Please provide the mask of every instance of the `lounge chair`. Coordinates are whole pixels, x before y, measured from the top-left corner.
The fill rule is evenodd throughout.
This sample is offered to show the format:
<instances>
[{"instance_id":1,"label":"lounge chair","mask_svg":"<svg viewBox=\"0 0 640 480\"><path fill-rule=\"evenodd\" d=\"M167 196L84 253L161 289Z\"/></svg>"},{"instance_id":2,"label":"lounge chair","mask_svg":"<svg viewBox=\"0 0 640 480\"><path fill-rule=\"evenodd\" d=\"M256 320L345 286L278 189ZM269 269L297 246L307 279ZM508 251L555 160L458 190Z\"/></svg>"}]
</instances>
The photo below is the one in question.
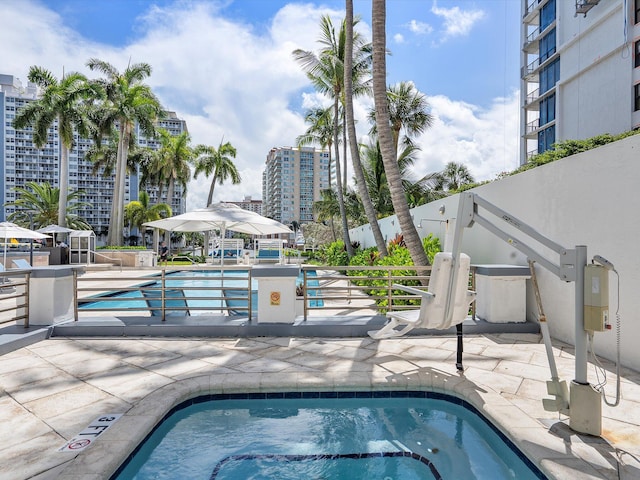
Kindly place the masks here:
<instances>
[{"instance_id":1,"label":"lounge chair","mask_svg":"<svg viewBox=\"0 0 640 480\"><path fill-rule=\"evenodd\" d=\"M23 259L16 259L12 261L16 268L23 269L31 269L32 267L30 263L27 260Z\"/></svg>"},{"instance_id":2,"label":"lounge chair","mask_svg":"<svg viewBox=\"0 0 640 480\"><path fill-rule=\"evenodd\" d=\"M190 314L183 289L165 289L164 293L165 311L165 316L190 316ZM162 316L162 290L147 290L143 289L141 291L146 301L147 305L150 309L151 316Z\"/></svg>"},{"instance_id":3,"label":"lounge chair","mask_svg":"<svg viewBox=\"0 0 640 480\"><path fill-rule=\"evenodd\" d=\"M373 339L394 338L402 336L415 328L422 328L443 330L461 324L467 316L470 304L475 300L476 293L468 290L468 283L470 267L470 257L461 253L458 265L458 277L452 293L454 296L453 313L450 320L446 320L447 295L450 279L453 273L452 262L452 256L450 252L440 252L435 255L428 287L428 291L402 285L394 285L394 287L422 297L419 310L388 311L387 316L390 320L382 329L368 332Z\"/></svg>"}]
</instances>

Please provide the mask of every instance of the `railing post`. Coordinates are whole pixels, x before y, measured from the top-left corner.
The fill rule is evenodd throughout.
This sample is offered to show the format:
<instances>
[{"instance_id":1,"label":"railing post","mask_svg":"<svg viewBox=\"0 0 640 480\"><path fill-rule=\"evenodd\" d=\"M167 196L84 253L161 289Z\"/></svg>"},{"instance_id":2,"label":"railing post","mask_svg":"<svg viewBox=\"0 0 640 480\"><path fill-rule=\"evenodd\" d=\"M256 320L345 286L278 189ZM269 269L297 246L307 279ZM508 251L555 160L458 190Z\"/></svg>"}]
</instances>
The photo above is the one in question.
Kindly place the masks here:
<instances>
[{"instance_id":1,"label":"railing post","mask_svg":"<svg viewBox=\"0 0 640 480\"><path fill-rule=\"evenodd\" d=\"M74 314L74 321L77 322L78 320L78 304L77 297L78 299L77 278L77 273L76 269L72 269L73 275L73 296L74 300L73 304Z\"/></svg>"},{"instance_id":2,"label":"railing post","mask_svg":"<svg viewBox=\"0 0 640 480\"><path fill-rule=\"evenodd\" d=\"M248 317L249 323L251 322L252 318L252 295L253 297L252 288L252 268L249 268L248 271ZM224 295L222 291L221 293L224 298ZM221 299L221 303L225 300Z\"/></svg>"},{"instance_id":3,"label":"railing post","mask_svg":"<svg viewBox=\"0 0 640 480\"><path fill-rule=\"evenodd\" d=\"M161 320L163 323L166 319L165 314L165 270L163 267L161 274Z\"/></svg>"},{"instance_id":4,"label":"railing post","mask_svg":"<svg viewBox=\"0 0 640 480\"><path fill-rule=\"evenodd\" d=\"M24 302L25 300L24 309L25 314L24 323L24 327L27 328L29 327L29 306L30 300L29 302L30 294L30 274L28 271L25 275L26 284L25 285L25 289Z\"/></svg>"},{"instance_id":5,"label":"railing post","mask_svg":"<svg viewBox=\"0 0 640 480\"><path fill-rule=\"evenodd\" d=\"M391 273L393 267L390 267L387 271L387 277L388 285L387 289L388 301L388 310L391 310L392 306L393 299L392 298L392 277Z\"/></svg>"},{"instance_id":6,"label":"railing post","mask_svg":"<svg viewBox=\"0 0 640 480\"><path fill-rule=\"evenodd\" d=\"M308 288L307 279L307 271L303 269L303 321L307 320L307 293Z\"/></svg>"}]
</instances>

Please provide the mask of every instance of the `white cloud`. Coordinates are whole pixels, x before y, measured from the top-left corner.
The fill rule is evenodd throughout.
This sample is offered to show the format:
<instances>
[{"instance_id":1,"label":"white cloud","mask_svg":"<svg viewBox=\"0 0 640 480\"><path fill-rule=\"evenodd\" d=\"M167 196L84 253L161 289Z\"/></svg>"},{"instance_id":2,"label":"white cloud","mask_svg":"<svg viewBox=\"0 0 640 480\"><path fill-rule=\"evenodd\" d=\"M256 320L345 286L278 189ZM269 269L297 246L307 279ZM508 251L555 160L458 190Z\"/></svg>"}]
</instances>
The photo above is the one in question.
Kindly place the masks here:
<instances>
[{"instance_id":1,"label":"white cloud","mask_svg":"<svg viewBox=\"0 0 640 480\"><path fill-rule=\"evenodd\" d=\"M440 171L450 161L466 165L477 181L494 179L501 172L514 170L519 165L519 93L515 91L506 98L496 98L490 108L485 110L470 104L452 100L443 96L428 97L435 120L433 126L420 136L416 141L421 148L418 160L414 165L414 172L417 179L429 173Z\"/></svg>"},{"instance_id":2,"label":"white cloud","mask_svg":"<svg viewBox=\"0 0 640 480\"><path fill-rule=\"evenodd\" d=\"M412 18L408 25L409 30L413 33L419 35L425 35L430 33L433 31L433 27L427 23L418 21Z\"/></svg>"},{"instance_id":3,"label":"white cloud","mask_svg":"<svg viewBox=\"0 0 640 480\"><path fill-rule=\"evenodd\" d=\"M396 44L401 44L405 42L404 38L402 34L401 34L398 33L393 36L393 39Z\"/></svg>"},{"instance_id":4,"label":"white cloud","mask_svg":"<svg viewBox=\"0 0 640 480\"><path fill-rule=\"evenodd\" d=\"M457 6L450 8L442 8L438 7L435 1L431 10L433 14L443 18L444 22L444 36L443 40L453 37L468 35L473 27L477 22L485 17L485 12L481 10L462 10Z\"/></svg>"},{"instance_id":5,"label":"white cloud","mask_svg":"<svg viewBox=\"0 0 640 480\"><path fill-rule=\"evenodd\" d=\"M242 184L217 186L213 200L240 200L246 195L262 198L262 172L267 153L274 146L293 145L297 136L306 131L302 110L330 103L324 96L309 92L308 80L290 53L295 49L318 50L318 25L321 14L328 14L338 23L341 12L311 5L290 4L285 6L275 15L268 29L257 31L250 25L224 18L211 2L191 3L189 9L180 8L181 2L172 7L154 7L140 24L142 36L123 47L115 47L88 41L64 25L64 18L33 1L24 0L20 2L0 2L0 17L5 20L0 31L0 44L12 46L3 50L0 73L16 75L25 81L29 65L41 65L60 76L63 65L66 71L78 70L95 77L85 66L87 59L95 57L108 61L122 71L130 61L151 63L154 71L148 81L166 106L186 120L194 144L202 143L217 146L223 138L237 148L237 165L242 177ZM437 123L418 140L423 148L415 173L425 173L441 169L448 160L466 163L477 178L491 178L502 170L514 168L517 156L517 95L504 101L496 100L491 108L485 111L441 96L429 97ZM189 209L200 208L206 201L210 181L201 176L188 185L187 205ZM359 98L354 105L360 140L368 133L367 114L372 105L371 98ZM358 28L370 39L369 26L361 22Z\"/></svg>"}]
</instances>

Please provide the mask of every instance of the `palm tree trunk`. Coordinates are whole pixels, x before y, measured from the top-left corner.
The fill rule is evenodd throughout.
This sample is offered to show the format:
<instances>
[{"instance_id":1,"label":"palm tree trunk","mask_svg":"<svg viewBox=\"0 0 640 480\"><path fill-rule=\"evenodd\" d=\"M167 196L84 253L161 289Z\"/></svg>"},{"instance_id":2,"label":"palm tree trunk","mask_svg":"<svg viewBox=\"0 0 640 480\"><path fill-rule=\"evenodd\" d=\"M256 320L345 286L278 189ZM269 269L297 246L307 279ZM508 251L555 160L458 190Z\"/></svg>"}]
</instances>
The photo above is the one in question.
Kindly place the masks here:
<instances>
[{"instance_id":1,"label":"palm tree trunk","mask_svg":"<svg viewBox=\"0 0 640 480\"><path fill-rule=\"evenodd\" d=\"M339 120L338 115L338 96L335 96L334 101L334 132L335 140L334 145L336 156L335 162L336 168L336 191L339 207L342 222L343 234L343 239L348 257L351 258L354 254L349 235L345 204L344 203L344 199L341 175L341 170L339 150L338 133Z\"/></svg>"},{"instance_id":2,"label":"palm tree trunk","mask_svg":"<svg viewBox=\"0 0 640 480\"><path fill-rule=\"evenodd\" d=\"M215 185L217 181L217 170L215 170L213 174L213 175L209 191L207 202L207 207L211 205L213 200L213 196Z\"/></svg>"},{"instance_id":3,"label":"palm tree trunk","mask_svg":"<svg viewBox=\"0 0 640 480\"><path fill-rule=\"evenodd\" d=\"M126 162L128 155L128 151L130 131L129 126L124 121L121 130L121 142L120 149L121 153L117 161L117 171L116 175L118 192L116 208L116 221L114 239L117 243L113 245L120 245L124 243L123 233L124 221L125 186L126 176Z\"/></svg>"},{"instance_id":4,"label":"palm tree trunk","mask_svg":"<svg viewBox=\"0 0 640 480\"><path fill-rule=\"evenodd\" d=\"M373 68L373 87L376 123L386 176L390 191L392 203L406 244L415 266L428 265L428 259L417 231L411 217L407 200L402 187L402 180L397 160L397 153L394 149L393 133L391 132L386 83L386 9L385 0L372 0Z\"/></svg>"},{"instance_id":5,"label":"palm tree trunk","mask_svg":"<svg viewBox=\"0 0 640 480\"><path fill-rule=\"evenodd\" d=\"M343 136L343 186L345 195L347 194L348 178L348 172L347 149L347 129L346 122L347 124L346 116L346 112L343 111L343 116L342 120L343 126L342 130Z\"/></svg>"},{"instance_id":6,"label":"palm tree trunk","mask_svg":"<svg viewBox=\"0 0 640 480\"><path fill-rule=\"evenodd\" d=\"M217 181L217 169L214 169L213 175L209 191L207 202L207 207L212 204L213 196L215 185ZM210 230L204 231L204 255L208 258L209 252Z\"/></svg>"},{"instance_id":7,"label":"palm tree trunk","mask_svg":"<svg viewBox=\"0 0 640 480\"><path fill-rule=\"evenodd\" d=\"M120 245L122 241L122 227L118 219L119 211L123 208L119 206L120 192L124 185L124 183L120 177L123 151L123 140L125 129L122 123L119 128L119 134L116 158L114 185L114 190L112 198L111 212L107 237L107 245L114 246Z\"/></svg>"},{"instance_id":8,"label":"palm tree trunk","mask_svg":"<svg viewBox=\"0 0 640 480\"><path fill-rule=\"evenodd\" d=\"M66 228L66 215L68 192L69 164L68 155L69 157L69 150L65 144L61 141L61 150L59 170L59 192L58 215L58 225Z\"/></svg>"},{"instance_id":9,"label":"palm tree trunk","mask_svg":"<svg viewBox=\"0 0 640 480\"><path fill-rule=\"evenodd\" d=\"M174 178L170 178L167 190L167 201L166 203L173 209L172 205L175 192L175 180Z\"/></svg>"},{"instance_id":10,"label":"palm tree trunk","mask_svg":"<svg viewBox=\"0 0 640 480\"><path fill-rule=\"evenodd\" d=\"M345 22L346 26L345 61L345 77L344 81L345 87L345 103L346 125L348 132L350 151L356 179L356 188L362 203L374 237L379 254L382 258L388 254L386 246L378 221L377 214L373 206L367 187L363 169L360 159L358 146L357 142L353 109L353 80L352 75L353 65L353 0L346 0L346 17Z\"/></svg>"}]
</instances>

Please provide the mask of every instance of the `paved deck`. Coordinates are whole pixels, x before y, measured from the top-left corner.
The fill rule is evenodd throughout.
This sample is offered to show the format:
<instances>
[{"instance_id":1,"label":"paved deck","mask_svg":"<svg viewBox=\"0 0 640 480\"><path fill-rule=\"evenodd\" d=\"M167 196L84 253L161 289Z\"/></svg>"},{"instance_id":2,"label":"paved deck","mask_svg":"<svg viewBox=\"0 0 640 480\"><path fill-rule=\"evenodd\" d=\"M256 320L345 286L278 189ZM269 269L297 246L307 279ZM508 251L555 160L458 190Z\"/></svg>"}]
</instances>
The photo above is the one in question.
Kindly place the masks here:
<instances>
[{"instance_id":1,"label":"paved deck","mask_svg":"<svg viewBox=\"0 0 640 480\"><path fill-rule=\"evenodd\" d=\"M237 392L403 389L428 389L448 393L467 399L496 424L552 479L640 479L640 373L628 370L623 372L621 405L614 409L603 405L603 438L577 434L568 428L566 418L543 410L541 401L546 395L546 381L550 376L543 344L538 334L510 334L466 335L463 376L455 372L455 336L433 336L374 341L369 338L327 338L275 337L228 339L198 338L48 338L0 356L0 455L3 479L106 479L136 445L171 407L198 394ZM99 416L108 412L126 414L81 454L56 451ZM571 347L555 342L554 349L561 378L572 379L574 367ZM612 396L616 386L611 364L605 362L609 381L606 390Z\"/></svg>"}]
</instances>

